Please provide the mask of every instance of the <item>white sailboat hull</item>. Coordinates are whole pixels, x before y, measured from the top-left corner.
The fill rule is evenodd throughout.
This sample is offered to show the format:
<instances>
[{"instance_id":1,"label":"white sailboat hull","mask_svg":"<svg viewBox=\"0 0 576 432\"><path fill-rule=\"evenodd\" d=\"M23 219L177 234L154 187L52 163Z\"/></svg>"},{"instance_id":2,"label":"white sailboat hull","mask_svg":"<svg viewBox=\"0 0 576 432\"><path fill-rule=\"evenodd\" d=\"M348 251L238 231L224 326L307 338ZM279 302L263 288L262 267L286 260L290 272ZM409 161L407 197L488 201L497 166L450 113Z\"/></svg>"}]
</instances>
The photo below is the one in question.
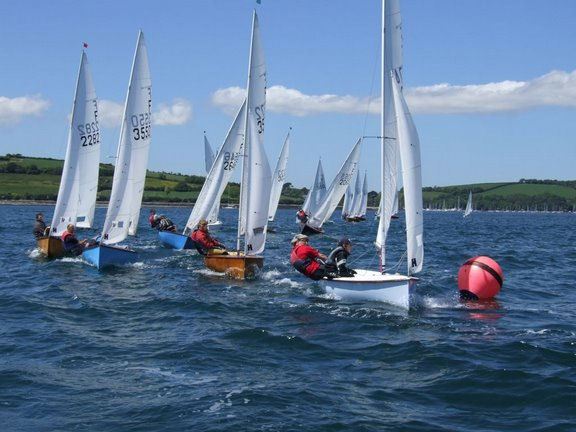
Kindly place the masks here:
<instances>
[{"instance_id":1,"label":"white sailboat hull","mask_svg":"<svg viewBox=\"0 0 576 432\"><path fill-rule=\"evenodd\" d=\"M332 295L343 300L354 301L358 300L369 301L378 301L393 305L405 309L410 309L410 298L411 290L415 284L417 278L407 276L399 274L391 274L387 273L383 274L377 271L365 270L359 269L354 277L327 279L320 280L320 284L327 294Z\"/></svg>"}]
</instances>

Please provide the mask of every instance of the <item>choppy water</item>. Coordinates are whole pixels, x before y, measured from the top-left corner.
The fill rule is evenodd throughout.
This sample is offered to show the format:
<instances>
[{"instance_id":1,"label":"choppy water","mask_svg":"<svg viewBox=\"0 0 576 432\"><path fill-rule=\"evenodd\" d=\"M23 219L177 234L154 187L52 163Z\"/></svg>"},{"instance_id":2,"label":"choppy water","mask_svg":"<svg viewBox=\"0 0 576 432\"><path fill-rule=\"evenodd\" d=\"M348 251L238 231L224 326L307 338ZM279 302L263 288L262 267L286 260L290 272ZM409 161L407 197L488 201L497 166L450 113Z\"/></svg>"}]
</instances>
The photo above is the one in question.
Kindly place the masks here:
<instances>
[{"instance_id":1,"label":"choppy water","mask_svg":"<svg viewBox=\"0 0 576 432\"><path fill-rule=\"evenodd\" d=\"M35 212L43 209L50 220L52 207L0 206L1 233L0 328L0 429L4 431L576 431L576 282L576 214L475 213L464 221L460 213L426 212L426 265L418 288L419 306L407 313L379 303L345 303L324 297L317 287L288 265L289 241L296 228L293 210L280 210L275 234L269 236L264 272L256 282L231 281L204 269L200 256L163 249L146 223L147 208L143 210L140 235L128 242L141 252L139 264L100 272L77 259L46 261L36 256L31 230ZM491 255L504 269L505 285L496 303L465 305L458 300L456 274L462 262L475 255ZM313 238L311 243L327 253L343 233L353 238L353 266L376 265L371 246L375 228L372 222L350 225L337 221L326 226L327 236ZM222 210L223 221L231 227L214 231L226 244L234 244L235 210ZM402 221L392 222L392 260L402 255ZM160 209L182 226L188 215L187 209ZM97 209L99 225L105 210Z\"/></svg>"}]
</instances>

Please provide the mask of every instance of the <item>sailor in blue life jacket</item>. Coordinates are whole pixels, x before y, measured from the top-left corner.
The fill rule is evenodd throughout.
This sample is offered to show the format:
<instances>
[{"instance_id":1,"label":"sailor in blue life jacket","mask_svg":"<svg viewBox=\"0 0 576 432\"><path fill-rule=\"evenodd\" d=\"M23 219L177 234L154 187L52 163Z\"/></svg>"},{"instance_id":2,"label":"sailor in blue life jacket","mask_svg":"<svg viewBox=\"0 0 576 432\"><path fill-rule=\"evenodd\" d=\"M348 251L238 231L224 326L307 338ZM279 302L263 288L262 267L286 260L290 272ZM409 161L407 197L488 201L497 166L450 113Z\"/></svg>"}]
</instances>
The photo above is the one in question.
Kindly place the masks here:
<instances>
[{"instance_id":1,"label":"sailor in blue life jacket","mask_svg":"<svg viewBox=\"0 0 576 432\"><path fill-rule=\"evenodd\" d=\"M327 269L337 273L338 277L353 277L357 272L347 266L347 258L351 255L352 246L351 241L347 238L342 238L339 242L337 247L329 254L326 265Z\"/></svg>"},{"instance_id":2,"label":"sailor in blue life jacket","mask_svg":"<svg viewBox=\"0 0 576 432\"><path fill-rule=\"evenodd\" d=\"M67 224L67 230L62 234L61 238L65 252L67 252L77 256L81 254L87 244L87 240L78 241L78 240L75 236L75 228L74 224Z\"/></svg>"}]
</instances>

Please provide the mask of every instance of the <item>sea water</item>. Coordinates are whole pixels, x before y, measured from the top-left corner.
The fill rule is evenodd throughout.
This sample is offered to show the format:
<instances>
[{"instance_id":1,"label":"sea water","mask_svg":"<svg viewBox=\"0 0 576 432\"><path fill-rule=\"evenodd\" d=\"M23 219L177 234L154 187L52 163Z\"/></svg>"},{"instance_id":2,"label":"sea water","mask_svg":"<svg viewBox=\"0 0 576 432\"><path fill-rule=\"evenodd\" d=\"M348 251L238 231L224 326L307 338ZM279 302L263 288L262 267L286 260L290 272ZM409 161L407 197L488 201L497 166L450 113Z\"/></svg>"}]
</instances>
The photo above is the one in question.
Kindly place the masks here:
<instances>
[{"instance_id":1,"label":"sea water","mask_svg":"<svg viewBox=\"0 0 576 432\"><path fill-rule=\"evenodd\" d=\"M201 257L190 251L175 251L163 248L146 222L147 208L143 208L138 235L125 242L140 253L138 263L100 271L75 258L49 261L38 256L31 231L36 211L44 211L49 221L54 207L0 205L0 431L554 431L576 431L576 214L475 212L465 220L458 212L425 212L425 262L414 308L407 312L384 304L369 302L346 303L323 294L318 285L296 272L289 264L290 239L297 231L294 210L280 210L268 236L264 270L254 281L234 281L205 269ZM505 283L496 301L464 304L458 300L457 271L468 257L487 254L502 266ZM376 226L371 213L365 223L345 224L336 213L322 236L312 237L309 243L327 253L343 235L353 240L351 267L379 268L373 247ZM404 224L401 219L392 220L387 263L404 272ZM236 242L236 209L221 210L222 227L212 233L231 248ZM158 208L182 228L190 209ZM98 235L98 230L78 230L79 238ZM102 226L105 209L98 208L97 225Z\"/></svg>"}]
</instances>

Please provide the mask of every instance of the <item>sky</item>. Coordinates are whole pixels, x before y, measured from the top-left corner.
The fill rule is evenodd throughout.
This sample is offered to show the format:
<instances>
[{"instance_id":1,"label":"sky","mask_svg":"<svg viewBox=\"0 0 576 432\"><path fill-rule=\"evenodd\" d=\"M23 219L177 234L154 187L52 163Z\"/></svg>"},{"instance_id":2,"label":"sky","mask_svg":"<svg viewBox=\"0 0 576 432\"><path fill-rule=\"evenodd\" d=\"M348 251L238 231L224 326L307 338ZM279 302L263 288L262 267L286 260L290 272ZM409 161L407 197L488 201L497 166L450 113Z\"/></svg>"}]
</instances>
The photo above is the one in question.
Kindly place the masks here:
<instances>
[{"instance_id":1,"label":"sky","mask_svg":"<svg viewBox=\"0 0 576 432\"><path fill-rule=\"evenodd\" d=\"M359 136L379 135L378 100L379 96L380 0L260 0L176 0L165 2L146 0L103 0L96 2L31 0L27 2L7 1L0 2L0 152L57 158L64 158L68 126L83 41L89 45L86 50L99 100L99 116L102 126L102 161L113 163L119 136L119 127L138 30L143 29L150 59L154 119L148 169L204 176L204 130L214 150L222 144L246 88L252 12L258 12L268 80L265 144L270 164L274 167L287 132L292 127L287 180L297 187L311 187L318 159L322 159L327 182L333 178ZM423 186L431 186L512 181L524 178L576 180L576 0L402 0L404 92L418 131L421 145ZM374 139L365 139L359 169L367 171L371 190L377 189L379 176L379 142Z\"/></svg>"}]
</instances>

